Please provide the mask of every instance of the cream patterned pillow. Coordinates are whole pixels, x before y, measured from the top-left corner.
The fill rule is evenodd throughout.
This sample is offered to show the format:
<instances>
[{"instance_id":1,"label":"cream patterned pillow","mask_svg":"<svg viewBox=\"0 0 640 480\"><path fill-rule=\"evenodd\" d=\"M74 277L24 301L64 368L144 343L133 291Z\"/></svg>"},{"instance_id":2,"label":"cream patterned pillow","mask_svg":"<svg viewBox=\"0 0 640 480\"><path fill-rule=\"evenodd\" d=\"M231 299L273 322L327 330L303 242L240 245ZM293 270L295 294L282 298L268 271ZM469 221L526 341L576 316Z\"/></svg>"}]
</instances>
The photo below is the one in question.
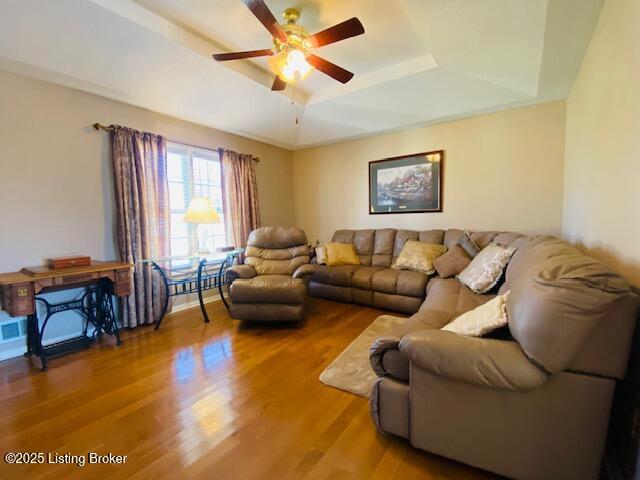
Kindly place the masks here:
<instances>
[{"instance_id":1,"label":"cream patterned pillow","mask_svg":"<svg viewBox=\"0 0 640 480\"><path fill-rule=\"evenodd\" d=\"M502 274L504 268L508 263L516 249L499 246L495 244L490 244L482 250L458 276L458 280L476 293L480 294L485 293L495 286Z\"/></svg>"},{"instance_id":2,"label":"cream patterned pillow","mask_svg":"<svg viewBox=\"0 0 640 480\"><path fill-rule=\"evenodd\" d=\"M436 244L431 244L414 240L408 240L405 244L401 252L396 261L391 268L398 269L411 270L424 273L430 275L434 273L435 269L433 264L434 260L447 251L447 246Z\"/></svg>"},{"instance_id":3,"label":"cream patterned pillow","mask_svg":"<svg viewBox=\"0 0 640 480\"><path fill-rule=\"evenodd\" d=\"M324 246L319 246L315 248L317 263L318 264L325 265L326 263L326 247Z\"/></svg>"},{"instance_id":4,"label":"cream patterned pillow","mask_svg":"<svg viewBox=\"0 0 640 480\"><path fill-rule=\"evenodd\" d=\"M442 330L473 337L480 337L496 329L507 325L508 321L506 310L506 303L509 292L507 291L482 305L461 315L445 326Z\"/></svg>"}]
</instances>

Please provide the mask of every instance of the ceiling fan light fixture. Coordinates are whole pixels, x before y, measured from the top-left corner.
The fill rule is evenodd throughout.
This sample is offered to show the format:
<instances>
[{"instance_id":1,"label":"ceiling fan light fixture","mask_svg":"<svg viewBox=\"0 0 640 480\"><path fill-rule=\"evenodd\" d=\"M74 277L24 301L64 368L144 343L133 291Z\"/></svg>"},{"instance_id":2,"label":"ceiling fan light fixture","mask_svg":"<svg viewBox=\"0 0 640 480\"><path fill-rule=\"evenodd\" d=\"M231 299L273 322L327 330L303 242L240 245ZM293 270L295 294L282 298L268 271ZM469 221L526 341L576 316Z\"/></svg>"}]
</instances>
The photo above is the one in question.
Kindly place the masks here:
<instances>
[{"instance_id":1,"label":"ceiling fan light fixture","mask_svg":"<svg viewBox=\"0 0 640 480\"><path fill-rule=\"evenodd\" d=\"M277 76L271 88L272 92L284 90L285 83L294 83L297 75L303 80L311 71L315 69L342 83L347 83L353 77L352 73L312 53L316 48L335 43L365 33L364 27L356 17L351 18L315 34L311 35L301 26L296 23L300 16L300 11L295 8L289 8L284 11L285 24L280 24L273 15L263 0L241 0L272 36L273 42L273 48L269 49L214 54L213 58L217 61L237 60L258 57L269 57L268 61L269 67Z\"/></svg>"},{"instance_id":2,"label":"ceiling fan light fixture","mask_svg":"<svg viewBox=\"0 0 640 480\"><path fill-rule=\"evenodd\" d=\"M300 75L301 79L304 79L310 73L313 68L306 60L306 56L304 52L298 49L293 49L287 54L286 61L286 65L291 68Z\"/></svg>"},{"instance_id":3,"label":"ceiling fan light fixture","mask_svg":"<svg viewBox=\"0 0 640 480\"><path fill-rule=\"evenodd\" d=\"M269 58L269 66L272 71L287 83L294 83L298 77L302 79L306 78L313 69L313 66L306 61L306 55L302 50L296 49L286 51L282 51Z\"/></svg>"},{"instance_id":4,"label":"ceiling fan light fixture","mask_svg":"<svg viewBox=\"0 0 640 480\"><path fill-rule=\"evenodd\" d=\"M281 70L279 74L279 77L283 80L288 83L294 83L295 81L295 75L296 71L289 65L285 65Z\"/></svg>"}]
</instances>

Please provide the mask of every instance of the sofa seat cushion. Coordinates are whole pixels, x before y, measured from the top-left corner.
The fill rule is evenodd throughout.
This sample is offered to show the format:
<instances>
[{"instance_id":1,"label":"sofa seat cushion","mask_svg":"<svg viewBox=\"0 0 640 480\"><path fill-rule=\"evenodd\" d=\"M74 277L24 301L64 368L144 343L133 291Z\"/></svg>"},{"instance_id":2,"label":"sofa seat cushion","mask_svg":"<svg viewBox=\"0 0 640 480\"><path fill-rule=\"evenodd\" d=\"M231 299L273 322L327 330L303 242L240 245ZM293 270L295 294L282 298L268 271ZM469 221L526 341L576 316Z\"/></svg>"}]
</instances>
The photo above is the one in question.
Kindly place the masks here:
<instances>
[{"instance_id":1,"label":"sofa seat cushion","mask_svg":"<svg viewBox=\"0 0 640 480\"><path fill-rule=\"evenodd\" d=\"M351 286L355 288L366 290L373 290L372 285L372 281L374 274L380 271L385 269L385 267L365 266L361 267L354 271L351 281Z\"/></svg>"},{"instance_id":2,"label":"sofa seat cushion","mask_svg":"<svg viewBox=\"0 0 640 480\"><path fill-rule=\"evenodd\" d=\"M434 277L429 283L427 287L427 296L418 313L424 311L437 311L448 312L453 317L471 310L495 298L494 294L477 294L454 278L443 279L439 277Z\"/></svg>"},{"instance_id":3,"label":"sofa seat cushion","mask_svg":"<svg viewBox=\"0 0 640 480\"><path fill-rule=\"evenodd\" d=\"M426 289L427 282L429 278L426 274L419 272L400 270L386 268L374 273L371 282L373 291L390 294L408 296L418 298L424 297Z\"/></svg>"},{"instance_id":4,"label":"sofa seat cushion","mask_svg":"<svg viewBox=\"0 0 640 480\"><path fill-rule=\"evenodd\" d=\"M357 269L362 268L358 265L341 265L335 266L319 265L311 278L314 282L337 286L350 287L352 276Z\"/></svg>"},{"instance_id":5,"label":"sofa seat cushion","mask_svg":"<svg viewBox=\"0 0 640 480\"><path fill-rule=\"evenodd\" d=\"M234 281L230 288L229 293L233 302L240 303L296 304L300 304L304 303L305 293L305 283L300 279L295 279L289 276L281 275L262 275L249 279L238 279Z\"/></svg>"},{"instance_id":6,"label":"sofa seat cushion","mask_svg":"<svg viewBox=\"0 0 640 480\"><path fill-rule=\"evenodd\" d=\"M420 310L411 316L411 320L418 322L423 326L423 329L440 329L448 324L457 314L454 312L448 311L420 308Z\"/></svg>"}]
</instances>

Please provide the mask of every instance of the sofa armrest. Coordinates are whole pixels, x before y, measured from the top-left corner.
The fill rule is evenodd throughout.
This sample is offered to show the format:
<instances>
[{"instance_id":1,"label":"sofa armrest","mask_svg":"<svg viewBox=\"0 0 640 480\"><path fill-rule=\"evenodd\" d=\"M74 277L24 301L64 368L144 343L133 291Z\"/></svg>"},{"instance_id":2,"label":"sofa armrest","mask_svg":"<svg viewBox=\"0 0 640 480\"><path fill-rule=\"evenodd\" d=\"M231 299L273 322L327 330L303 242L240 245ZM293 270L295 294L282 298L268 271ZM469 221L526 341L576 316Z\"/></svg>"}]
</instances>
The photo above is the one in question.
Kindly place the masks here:
<instances>
[{"instance_id":1,"label":"sofa armrest","mask_svg":"<svg viewBox=\"0 0 640 480\"><path fill-rule=\"evenodd\" d=\"M372 344L369 351L369 356L370 364L375 373L380 377L388 375L394 376L393 372L387 371L385 364L385 354L390 353L391 357L397 353L406 359L405 353L400 353L399 344L402 338L408 334L414 332L434 328L434 327L417 320L414 315L408 319L391 315L381 315L377 320L387 319L391 323L398 323L393 321L401 318L402 322L399 326L390 329L375 339ZM408 370L408 359L407 361L407 372ZM401 380L405 380L404 376Z\"/></svg>"},{"instance_id":2,"label":"sofa armrest","mask_svg":"<svg viewBox=\"0 0 640 480\"><path fill-rule=\"evenodd\" d=\"M293 274L293 278L298 278L302 279L306 281L308 277L312 276L321 266L317 264L313 264L309 263L310 264L304 264L300 266L295 270Z\"/></svg>"},{"instance_id":3,"label":"sofa armrest","mask_svg":"<svg viewBox=\"0 0 640 480\"><path fill-rule=\"evenodd\" d=\"M371 345L369 357L371 366L377 376L382 377L388 374L384 367L383 362L384 354L391 350L398 350L398 347L401 337L397 335L385 335L377 338Z\"/></svg>"},{"instance_id":4,"label":"sofa armrest","mask_svg":"<svg viewBox=\"0 0 640 480\"><path fill-rule=\"evenodd\" d=\"M249 279L255 277L257 273L253 266L247 265L233 265L227 269L227 276L228 274L231 282L237 279Z\"/></svg>"},{"instance_id":5,"label":"sofa armrest","mask_svg":"<svg viewBox=\"0 0 640 480\"><path fill-rule=\"evenodd\" d=\"M423 330L404 335L399 344L399 349L406 353L412 363L432 373L459 381L496 388L515 390L525 390L541 386L546 382L548 375L529 361L517 342L468 337L441 330Z\"/></svg>"}]
</instances>

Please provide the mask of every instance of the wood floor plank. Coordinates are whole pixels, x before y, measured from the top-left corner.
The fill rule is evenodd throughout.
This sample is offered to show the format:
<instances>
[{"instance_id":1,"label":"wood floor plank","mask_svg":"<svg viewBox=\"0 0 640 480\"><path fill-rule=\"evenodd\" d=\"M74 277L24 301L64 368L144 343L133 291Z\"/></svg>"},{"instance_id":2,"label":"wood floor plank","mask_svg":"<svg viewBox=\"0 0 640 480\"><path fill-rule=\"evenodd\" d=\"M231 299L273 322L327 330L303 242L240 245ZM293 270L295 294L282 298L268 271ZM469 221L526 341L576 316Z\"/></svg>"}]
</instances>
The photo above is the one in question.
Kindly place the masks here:
<instances>
[{"instance_id":1,"label":"wood floor plank","mask_svg":"<svg viewBox=\"0 0 640 480\"><path fill-rule=\"evenodd\" d=\"M308 320L303 324L244 324L231 320L220 302L207 305L212 322L204 325L198 308L168 316L158 332L146 327L123 332L124 344L117 348L109 338L83 352L52 360L49 372L40 372L34 359L17 358L0 363L0 451L5 452L37 452L84 455L89 451L104 454L128 455L125 464L75 466L70 464L10 465L0 461L0 479L151 479L180 478L207 479L430 479L486 479L495 477L472 468L411 448L404 440L379 434L370 420L367 400L326 386L317 379L324 368L382 312L374 309L314 299Z\"/></svg>"}]
</instances>

